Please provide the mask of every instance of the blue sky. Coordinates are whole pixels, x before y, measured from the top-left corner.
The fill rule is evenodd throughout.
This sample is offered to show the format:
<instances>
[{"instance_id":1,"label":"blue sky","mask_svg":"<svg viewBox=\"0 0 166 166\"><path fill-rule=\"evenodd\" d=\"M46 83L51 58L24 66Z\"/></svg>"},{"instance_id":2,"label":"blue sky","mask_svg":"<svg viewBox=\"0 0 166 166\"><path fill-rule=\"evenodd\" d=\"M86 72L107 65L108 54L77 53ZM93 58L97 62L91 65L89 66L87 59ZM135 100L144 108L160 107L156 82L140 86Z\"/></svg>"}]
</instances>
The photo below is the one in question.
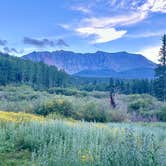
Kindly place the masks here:
<instances>
[{"instance_id":1,"label":"blue sky","mask_svg":"<svg viewBox=\"0 0 166 166\"><path fill-rule=\"evenodd\" d=\"M157 56L161 42L161 37L166 31L166 0L0 0L1 7L0 12L0 51L20 56L33 51L53 51L63 49L78 52L87 52L104 51L111 52L126 51L134 53L141 53L148 58L154 61L157 61Z\"/></svg>"}]
</instances>

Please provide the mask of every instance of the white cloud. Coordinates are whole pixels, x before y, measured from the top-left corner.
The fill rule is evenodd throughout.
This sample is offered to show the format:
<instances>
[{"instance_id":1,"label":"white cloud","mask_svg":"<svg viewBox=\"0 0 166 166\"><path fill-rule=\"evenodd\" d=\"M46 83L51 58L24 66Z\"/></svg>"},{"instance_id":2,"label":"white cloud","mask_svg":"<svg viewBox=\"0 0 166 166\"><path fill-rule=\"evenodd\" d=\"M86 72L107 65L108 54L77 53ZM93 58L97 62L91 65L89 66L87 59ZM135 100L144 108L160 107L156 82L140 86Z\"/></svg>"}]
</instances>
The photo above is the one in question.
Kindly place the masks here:
<instances>
[{"instance_id":1,"label":"white cloud","mask_svg":"<svg viewBox=\"0 0 166 166\"><path fill-rule=\"evenodd\" d=\"M164 0L156 0L152 9L151 10L151 11L156 12L161 12L166 13L166 1Z\"/></svg>"},{"instance_id":2,"label":"white cloud","mask_svg":"<svg viewBox=\"0 0 166 166\"><path fill-rule=\"evenodd\" d=\"M166 0L101 0L101 2L104 1L106 3L110 5L110 7L115 7L123 9L125 8L129 9L138 10L146 11L157 12L164 12L165 14L166 10Z\"/></svg>"},{"instance_id":3,"label":"white cloud","mask_svg":"<svg viewBox=\"0 0 166 166\"><path fill-rule=\"evenodd\" d=\"M85 18L87 19L81 20L86 24L87 24L93 27L103 27L108 26L113 27L119 25L117 26L121 26L133 24L139 22L145 18L146 18L147 14L146 12L141 12L143 13L132 13L127 15L111 17L102 17L98 18L94 17L90 18Z\"/></svg>"},{"instance_id":4,"label":"white cloud","mask_svg":"<svg viewBox=\"0 0 166 166\"><path fill-rule=\"evenodd\" d=\"M141 0L136 0L138 1L132 0L95 0L95 2L93 3L107 4L107 11L110 7L110 14L107 14L107 16L94 16L92 13L87 17L79 21L79 25L74 28L75 31L80 33L83 37L83 35L86 37L93 36L96 38L90 43L102 43L111 41L119 38L124 36L127 32L126 30L118 31L115 29L118 27L130 25L138 23L144 20L148 17L150 13L156 12L165 13L166 11L166 0L145 0L144 4L143 1ZM91 10L88 8L84 8L83 6L79 6L72 9L77 10L86 13L90 13ZM111 8L117 8L117 5L121 14L115 15L114 16L111 12ZM156 36L156 34L148 33L150 34L145 34L141 36L144 37ZM99 6L100 8L99 4L95 4ZM104 12L104 7L103 10Z\"/></svg>"},{"instance_id":5,"label":"white cloud","mask_svg":"<svg viewBox=\"0 0 166 166\"><path fill-rule=\"evenodd\" d=\"M118 38L122 38L121 37L128 32L125 30L117 31L115 28L115 26L122 26L136 23L145 18L147 14L146 12L141 12L143 13L135 13L131 15L122 16L118 16L110 18L109 17L95 18L96 17L88 18L82 20L83 26L80 27L75 29L75 31L79 32L79 33L88 37L89 36L93 36L94 34L97 38L90 43L103 43L118 39Z\"/></svg>"},{"instance_id":6,"label":"white cloud","mask_svg":"<svg viewBox=\"0 0 166 166\"><path fill-rule=\"evenodd\" d=\"M160 47L161 46L153 46L145 48L144 49L137 52L138 53L143 55L147 58L154 62L158 63L159 56L157 55L159 55Z\"/></svg>"},{"instance_id":7,"label":"white cloud","mask_svg":"<svg viewBox=\"0 0 166 166\"><path fill-rule=\"evenodd\" d=\"M139 6L136 5L138 5L134 0L126 1L122 0L117 2L122 5L120 6L126 7L127 4L127 2L131 12L127 12L130 14L121 15L117 16L97 17L92 17L84 19L82 21L94 27L115 26L121 26L133 24L137 23L143 20L148 16L150 12L166 12L166 0L146 0L146 1L143 5ZM115 4L115 1L112 3ZM131 2L131 7L130 5Z\"/></svg>"},{"instance_id":8,"label":"white cloud","mask_svg":"<svg viewBox=\"0 0 166 166\"><path fill-rule=\"evenodd\" d=\"M139 9L143 11L159 12L161 12L165 13L166 11L166 0L146 0L146 1L142 6L141 5Z\"/></svg>"},{"instance_id":9,"label":"white cloud","mask_svg":"<svg viewBox=\"0 0 166 166\"><path fill-rule=\"evenodd\" d=\"M69 30L71 26L68 24L59 24L59 26L63 28L68 30L68 28Z\"/></svg>"},{"instance_id":10,"label":"white cloud","mask_svg":"<svg viewBox=\"0 0 166 166\"><path fill-rule=\"evenodd\" d=\"M126 37L135 38L141 38L152 37L161 36L166 33L164 32L166 31L160 31L158 32L147 32L139 34L134 34L126 35Z\"/></svg>"},{"instance_id":11,"label":"white cloud","mask_svg":"<svg viewBox=\"0 0 166 166\"><path fill-rule=\"evenodd\" d=\"M84 28L79 28L78 27L77 32L81 33L81 34L86 36L95 35L95 39L90 43L103 43L118 39L119 38L120 38L127 33L126 32L126 31L123 30L119 31L115 30L117 29L111 28L100 28L86 27L82 27Z\"/></svg>"},{"instance_id":12,"label":"white cloud","mask_svg":"<svg viewBox=\"0 0 166 166\"><path fill-rule=\"evenodd\" d=\"M77 11L79 11L86 14L90 14L91 12L92 11L88 8L83 6L72 6L71 9Z\"/></svg>"}]
</instances>

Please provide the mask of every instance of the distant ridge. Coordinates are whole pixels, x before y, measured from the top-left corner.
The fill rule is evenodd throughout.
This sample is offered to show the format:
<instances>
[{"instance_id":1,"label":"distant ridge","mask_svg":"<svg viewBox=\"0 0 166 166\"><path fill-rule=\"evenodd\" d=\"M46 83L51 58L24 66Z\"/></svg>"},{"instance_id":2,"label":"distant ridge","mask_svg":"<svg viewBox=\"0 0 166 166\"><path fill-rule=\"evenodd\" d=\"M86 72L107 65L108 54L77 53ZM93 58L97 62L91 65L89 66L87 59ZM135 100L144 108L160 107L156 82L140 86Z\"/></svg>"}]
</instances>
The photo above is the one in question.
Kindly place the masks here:
<instances>
[{"instance_id":1,"label":"distant ridge","mask_svg":"<svg viewBox=\"0 0 166 166\"><path fill-rule=\"evenodd\" d=\"M99 51L95 53L75 53L70 51L66 51L60 50L62 51L46 52L33 52L22 57L25 59L28 59L37 62L43 62L49 65L53 65L59 68L64 70L68 73L74 75L84 77L107 77L128 78L153 78L154 76L154 69L156 65L156 64L139 54L135 54L124 52L110 53Z\"/></svg>"}]
</instances>

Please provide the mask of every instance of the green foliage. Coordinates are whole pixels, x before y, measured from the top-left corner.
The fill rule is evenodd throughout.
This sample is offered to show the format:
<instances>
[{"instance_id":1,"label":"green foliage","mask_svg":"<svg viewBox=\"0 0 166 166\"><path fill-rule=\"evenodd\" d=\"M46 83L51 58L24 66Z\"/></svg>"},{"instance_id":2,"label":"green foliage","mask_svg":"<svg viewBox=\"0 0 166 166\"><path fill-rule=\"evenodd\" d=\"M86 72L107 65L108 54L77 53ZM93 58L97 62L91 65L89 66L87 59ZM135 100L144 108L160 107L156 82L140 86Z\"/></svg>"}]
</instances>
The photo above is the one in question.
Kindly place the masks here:
<instances>
[{"instance_id":1,"label":"green foliage","mask_svg":"<svg viewBox=\"0 0 166 166\"><path fill-rule=\"evenodd\" d=\"M128 94L142 94L146 93L149 94L154 95L154 89L153 84L154 86L154 82L153 80L143 79L129 79L131 80L123 79L114 79L116 78L104 79L103 77L103 80L101 79L96 78L96 79L89 78L88 80L85 78L80 78L80 83L78 80L76 81L75 82L74 85L78 87L80 90L91 91L112 91L113 93ZM75 85L76 84L77 82L77 85Z\"/></svg>"},{"instance_id":2,"label":"green foliage","mask_svg":"<svg viewBox=\"0 0 166 166\"><path fill-rule=\"evenodd\" d=\"M95 122L93 121L100 122L108 122L110 120L110 116L109 111L104 108L104 107L93 102L90 102L88 103L81 108L80 107L80 112L77 114L76 112L76 116L78 119L82 119L86 121L91 121Z\"/></svg>"},{"instance_id":3,"label":"green foliage","mask_svg":"<svg viewBox=\"0 0 166 166\"><path fill-rule=\"evenodd\" d=\"M58 113L62 115L67 117L72 116L73 108L72 109L72 104L69 102L65 100L61 99L56 99L52 101L48 101L48 102L41 105L38 106L40 107L37 107L34 111L36 114L43 115L45 116L51 113Z\"/></svg>"},{"instance_id":4,"label":"green foliage","mask_svg":"<svg viewBox=\"0 0 166 166\"><path fill-rule=\"evenodd\" d=\"M10 152L0 153L0 165L5 166L25 166L30 165L31 162L32 164L31 159L31 153L28 151L22 151L24 150L20 151Z\"/></svg>"},{"instance_id":5,"label":"green foliage","mask_svg":"<svg viewBox=\"0 0 166 166\"><path fill-rule=\"evenodd\" d=\"M21 86L13 86L9 85L11 86L1 86L0 89L0 108L1 110L17 112L26 112L30 113L39 105L48 98L50 97L49 94L43 91L36 91L30 87L28 86L23 85Z\"/></svg>"},{"instance_id":6,"label":"green foliage","mask_svg":"<svg viewBox=\"0 0 166 166\"><path fill-rule=\"evenodd\" d=\"M104 107L99 105L94 102L89 102L85 104L78 108L79 105L73 103L65 99L58 99L58 98L51 101L47 101L47 102L41 105L34 110L34 113L45 116L51 114L50 117L53 116L57 117L57 115L59 116L65 117L70 117L77 120L93 121L100 122L105 122L110 121L110 115L109 110L105 109Z\"/></svg>"},{"instance_id":7,"label":"green foliage","mask_svg":"<svg viewBox=\"0 0 166 166\"><path fill-rule=\"evenodd\" d=\"M129 120L129 115L123 110L124 111L120 110L114 110L110 112L110 119L111 117L110 121L115 122L124 122Z\"/></svg>"},{"instance_id":8,"label":"green foliage","mask_svg":"<svg viewBox=\"0 0 166 166\"><path fill-rule=\"evenodd\" d=\"M164 34L164 36L162 38L162 46L160 50L159 59L160 65L159 63L156 69L156 74L155 85L154 83L155 87L155 96L160 100L166 102L166 34Z\"/></svg>"},{"instance_id":9,"label":"green foliage","mask_svg":"<svg viewBox=\"0 0 166 166\"><path fill-rule=\"evenodd\" d=\"M9 151L4 148L3 153L0 153L0 163L3 165L12 165L16 166L23 165L41 165L45 166L56 165L64 165L71 166L76 165L80 166L85 165L94 165L107 166L105 165L122 166L138 166L142 165L151 166L165 166L166 159L165 158L165 143L166 139L165 126L164 124L155 126L155 124L152 126L148 124L110 124L104 125L96 123L86 123L84 122L74 123L62 121L52 121L50 122L40 123L36 122L26 123L18 125L10 124L6 124L5 127L0 126L0 138L1 148L3 143L12 145Z\"/></svg>"},{"instance_id":10,"label":"green foliage","mask_svg":"<svg viewBox=\"0 0 166 166\"><path fill-rule=\"evenodd\" d=\"M129 97L128 106L128 112L132 115L140 117L137 119L140 121L146 121L157 120L162 121L162 120L161 116L159 119L158 113L160 112L159 110L163 107L163 103L160 102L155 99L154 97L146 95L132 95Z\"/></svg>"},{"instance_id":11,"label":"green foliage","mask_svg":"<svg viewBox=\"0 0 166 166\"><path fill-rule=\"evenodd\" d=\"M7 56L2 55L2 57L0 54L0 85L5 85L13 83L14 84L20 84L25 83L37 89L41 89L53 87L58 86L65 86L65 85L67 82L67 74L63 71L58 71L57 67L45 65L44 63L37 63L26 60L23 60L23 59L10 56L6 55Z\"/></svg>"},{"instance_id":12,"label":"green foliage","mask_svg":"<svg viewBox=\"0 0 166 166\"><path fill-rule=\"evenodd\" d=\"M129 112L135 112L136 110L136 112L149 110L149 106L152 106L148 104L152 104L150 103L149 103L143 99L138 99L140 100L134 101L130 104L129 105Z\"/></svg>"},{"instance_id":13,"label":"green foliage","mask_svg":"<svg viewBox=\"0 0 166 166\"><path fill-rule=\"evenodd\" d=\"M109 98L109 93L105 92L100 92L96 91L90 92L86 92L86 95L76 95L68 96L60 94L51 93L51 94L45 91L37 91L33 89L28 86L22 86L0 86L0 110L6 111L34 113L46 116L52 114L64 117L71 118L78 120L93 121L102 122L119 121L117 122L124 121L133 120L132 115L136 113L136 116L141 116L145 118L150 118L149 121L151 121L151 117L156 117L156 120L162 120L166 119L163 117L164 111L160 111L164 104L158 101L153 97L149 95L144 94L140 95L119 95L115 98L117 105L116 111L110 107ZM83 93L77 90L77 94ZM138 119L137 121L142 121L142 119ZM68 91L67 87L64 91Z\"/></svg>"},{"instance_id":14,"label":"green foliage","mask_svg":"<svg viewBox=\"0 0 166 166\"><path fill-rule=\"evenodd\" d=\"M162 121L166 122L166 106L161 107L156 113L155 113L157 118L161 121Z\"/></svg>"},{"instance_id":15,"label":"green foliage","mask_svg":"<svg viewBox=\"0 0 166 166\"><path fill-rule=\"evenodd\" d=\"M53 87L55 88L51 88L47 90L49 92L47 93L60 95L71 96L87 96L88 95L87 92L83 91L79 91L75 89L63 88L57 87Z\"/></svg>"}]
</instances>

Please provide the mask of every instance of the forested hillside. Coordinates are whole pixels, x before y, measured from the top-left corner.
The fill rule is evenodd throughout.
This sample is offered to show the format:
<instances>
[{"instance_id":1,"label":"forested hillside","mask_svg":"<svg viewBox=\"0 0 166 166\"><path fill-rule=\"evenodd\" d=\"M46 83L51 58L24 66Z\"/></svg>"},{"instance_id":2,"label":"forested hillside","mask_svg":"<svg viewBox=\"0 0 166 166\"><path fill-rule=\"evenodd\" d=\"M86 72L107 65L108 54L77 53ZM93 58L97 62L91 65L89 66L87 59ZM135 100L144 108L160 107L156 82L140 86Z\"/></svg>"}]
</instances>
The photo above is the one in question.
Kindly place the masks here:
<instances>
[{"instance_id":1,"label":"forested hillside","mask_svg":"<svg viewBox=\"0 0 166 166\"><path fill-rule=\"evenodd\" d=\"M21 83L25 83L34 87L41 88L48 88L56 86L60 86L60 87L65 85L67 79L67 75L64 71L60 71L54 66L48 66L41 62L39 63L32 62L28 60L24 60L20 58L14 57L0 53L0 84L3 85L14 83L14 84Z\"/></svg>"}]
</instances>

